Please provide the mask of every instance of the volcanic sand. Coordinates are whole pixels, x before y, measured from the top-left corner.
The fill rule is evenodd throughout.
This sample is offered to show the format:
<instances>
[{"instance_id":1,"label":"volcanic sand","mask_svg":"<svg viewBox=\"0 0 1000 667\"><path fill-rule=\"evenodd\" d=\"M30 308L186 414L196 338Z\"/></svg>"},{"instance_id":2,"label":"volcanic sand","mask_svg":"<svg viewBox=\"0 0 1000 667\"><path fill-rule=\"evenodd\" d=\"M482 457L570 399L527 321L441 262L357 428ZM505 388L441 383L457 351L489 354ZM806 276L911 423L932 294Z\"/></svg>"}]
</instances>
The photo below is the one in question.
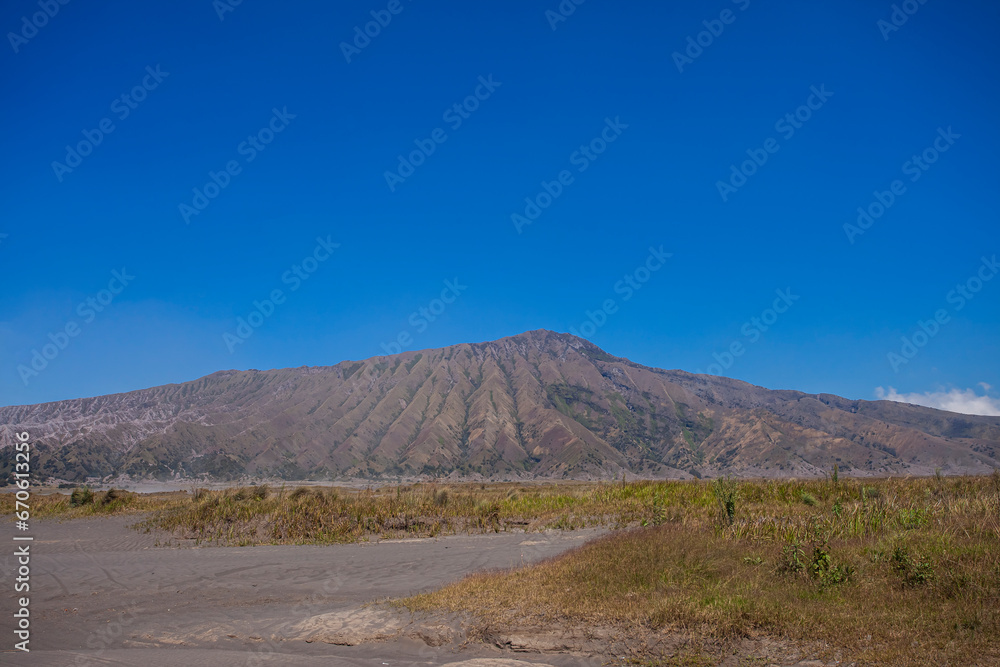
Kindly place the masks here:
<instances>
[{"instance_id":1,"label":"volcanic sand","mask_svg":"<svg viewBox=\"0 0 1000 667\"><path fill-rule=\"evenodd\" d=\"M16 561L11 547L0 558L4 600L0 623L0 662L6 665L140 665L144 667L218 665L467 665L471 667L513 667L517 665L600 665L601 659L562 654L516 654L476 641L465 642L463 619L447 616L430 621L372 602L432 590L478 570L517 566L553 556L601 533L597 530L471 535L326 546L211 547L184 543L160 546L168 538L128 528L138 517L86 518L68 521L36 520L32 524L30 599L31 629L30 654L13 650L15 599L25 594L12 591Z\"/></svg>"}]
</instances>

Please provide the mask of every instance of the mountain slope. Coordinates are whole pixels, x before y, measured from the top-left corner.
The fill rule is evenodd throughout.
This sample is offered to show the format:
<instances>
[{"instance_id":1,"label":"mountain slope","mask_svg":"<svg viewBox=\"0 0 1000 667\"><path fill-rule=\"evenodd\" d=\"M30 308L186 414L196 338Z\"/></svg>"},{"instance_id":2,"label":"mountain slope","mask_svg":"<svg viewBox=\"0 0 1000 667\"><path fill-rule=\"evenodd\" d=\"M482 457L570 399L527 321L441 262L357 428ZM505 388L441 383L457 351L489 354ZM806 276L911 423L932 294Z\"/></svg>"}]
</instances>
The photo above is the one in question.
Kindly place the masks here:
<instances>
[{"instance_id":1,"label":"mountain slope","mask_svg":"<svg viewBox=\"0 0 1000 667\"><path fill-rule=\"evenodd\" d=\"M258 371L222 371L191 382L93 398L0 408L0 476L11 472L14 432L27 429L38 442L35 473L69 480L122 475L163 478L204 474L226 479L248 474L292 479L426 474L499 477L587 477L625 470L648 476L737 475L817 475L838 464L845 473L876 474L907 472L925 474L940 466L947 472L986 472L999 466L1000 418L968 416L886 401L852 401L831 395L769 390L731 379L649 368L608 354L587 341L565 334L535 331L491 342L459 345L320 367Z\"/></svg>"}]
</instances>

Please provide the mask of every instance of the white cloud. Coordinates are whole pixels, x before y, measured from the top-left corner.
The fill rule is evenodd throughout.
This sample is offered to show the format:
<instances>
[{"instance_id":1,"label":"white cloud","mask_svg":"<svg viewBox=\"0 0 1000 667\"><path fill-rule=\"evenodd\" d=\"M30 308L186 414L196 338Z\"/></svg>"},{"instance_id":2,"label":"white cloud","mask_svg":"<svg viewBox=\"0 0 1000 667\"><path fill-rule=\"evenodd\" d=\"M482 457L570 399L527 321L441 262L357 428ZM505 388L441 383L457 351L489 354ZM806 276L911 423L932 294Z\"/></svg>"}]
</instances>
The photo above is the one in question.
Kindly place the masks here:
<instances>
[{"instance_id":1,"label":"white cloud","mask_svg":"<svg viewBox=\"0 0 1000 667\"><path fill-rule=\"evenodd\" d=\"M962 390L955 388L945 391L918 393L900 393L890 386L887 392L882 386L876 388L875 395L879 399L919 405L959 413L977 415L1000 416L1000 399L995 399L985 395L978 395L973 388ZM989 391L990 385L983 383L978 383L985 391Z\"/></svg>"}]
</instances>

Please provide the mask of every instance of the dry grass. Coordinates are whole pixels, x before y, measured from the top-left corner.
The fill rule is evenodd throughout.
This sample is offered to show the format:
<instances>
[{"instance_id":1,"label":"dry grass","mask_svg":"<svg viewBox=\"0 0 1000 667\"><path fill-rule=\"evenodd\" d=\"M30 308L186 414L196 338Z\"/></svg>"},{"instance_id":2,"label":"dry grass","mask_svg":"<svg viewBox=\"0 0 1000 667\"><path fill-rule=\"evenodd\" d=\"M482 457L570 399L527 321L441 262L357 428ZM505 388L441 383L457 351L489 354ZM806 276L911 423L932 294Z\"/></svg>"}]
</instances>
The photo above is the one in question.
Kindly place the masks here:
<instances>
[{"instance_id":1,"label":"dry grass","mask_svg":"<svg viewBox=\"0 0 1000 667\"><path fill-rule=\"evenodd\" d=\"M749 638L769 637L804 644L825 643L830 654L872 665L1000 664L1000 474L989 478L816 482L738 482L732 523L707 484L650 485L663 494L660 525L618 532L536 566L511 571L478 574L438 591L401 602L414 610L442 609L471 612L490 631L523 627L602 626L637 635L681 634L695 639L696 654L713 653L720 659L726 647Z\"/></svg>"},{"instance_id":2,"label":"dry grass","mask_svg":"<svg viewBox=\"0 0 1000 667\"><path fill-rule=\"evenodd\" d=\"M183 492L141 494L118 489L110 489L106 491L94 491L91 498L78 505L74 505L71 495L62 493L32 494L28 502L32 519L51 517L65 519L112 515L137 514L177 507L187 499L187 494ZM0 498L0 514L11 516L15 510L15 497L13 493L1 493ZM85 499L87 494L77 493L77 499Z\"/></svg>"},{"instance_id":3,"label":"dry grass","mask_svg":"<svg viewBox=\"0 0 1000 667\"><path fill-rule=\"evenodd\" d=\"M300 487L292 490L243 487L219 491L198 490L188 503L168 505L140 524L142 528L164 530L181 537L234 546L269 544L323 544L353 542L373 537L390 538L437 536L442 534L496 532L518 529L535 530L551 527L569 529L597 524L629 525L641 519L642 506L615 508L595 497L596 485L572 484L522 486L515 484L416 484L412 485L361 490L340 488Z\"/></svg>"}]
</instances>

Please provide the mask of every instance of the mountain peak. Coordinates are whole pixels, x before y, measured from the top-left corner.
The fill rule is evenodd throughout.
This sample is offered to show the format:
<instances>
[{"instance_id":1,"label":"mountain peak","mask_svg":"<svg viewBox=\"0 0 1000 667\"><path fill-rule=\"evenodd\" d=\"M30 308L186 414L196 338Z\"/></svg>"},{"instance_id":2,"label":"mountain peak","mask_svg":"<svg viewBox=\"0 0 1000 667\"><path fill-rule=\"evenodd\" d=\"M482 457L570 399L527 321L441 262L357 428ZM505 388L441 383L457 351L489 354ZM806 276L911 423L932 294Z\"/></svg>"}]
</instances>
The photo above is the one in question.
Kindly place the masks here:
<instances>
[{"instance_id":1,"label":"mountain peak","mask_svg":"<svg viewBox=\"0 0 1000 667\"><path fill-rule=\"evenodd\" d=\"M761 476L819 475L836 465L849 474L931 473L938 466L949 472L984 472L1000 466L1000 418L967 416L888 402L850 401L833 396L769 390L726 378L649 368L609 354L588 340L540 328L489 342L463 344L316 367L263 371L222 371L190 382L89 399L0 408L0 475L13 474L14 432L27 429L39 440L35 469L40 475L75 481L121 475L182 479L203 476L230 479L248 475L291 479L441 475L478 478L595 478L626 470L632 475L663 478L726 474Z\"/></svg>"}]
</instances>

